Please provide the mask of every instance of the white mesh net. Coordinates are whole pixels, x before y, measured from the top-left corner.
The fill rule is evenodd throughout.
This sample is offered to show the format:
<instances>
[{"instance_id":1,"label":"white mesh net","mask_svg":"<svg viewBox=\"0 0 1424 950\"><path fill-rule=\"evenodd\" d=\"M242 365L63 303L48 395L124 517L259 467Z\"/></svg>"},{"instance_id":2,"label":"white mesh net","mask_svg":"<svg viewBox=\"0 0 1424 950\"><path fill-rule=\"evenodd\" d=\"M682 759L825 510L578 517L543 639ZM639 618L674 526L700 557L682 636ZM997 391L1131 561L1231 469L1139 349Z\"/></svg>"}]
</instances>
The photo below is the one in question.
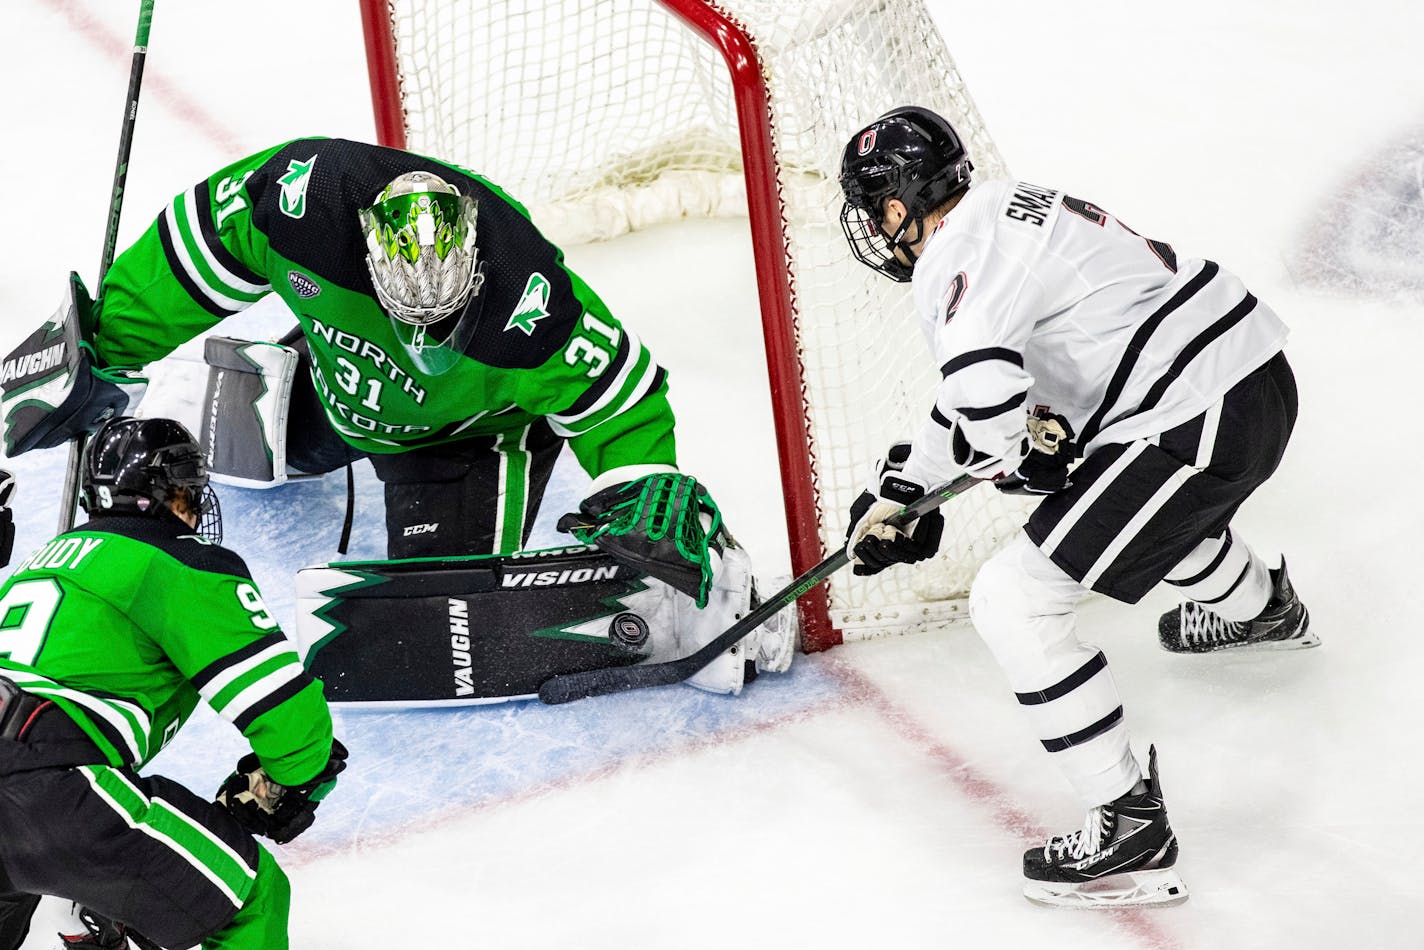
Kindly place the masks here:
<instances>
[{"instance_id":1,"label":"white mesh net","mask_svg":"<svg viewBox=\"0 0 1424 950\"><path fill-rule=\"evenodd\" d=\"M731 75L722 55L669 10L694 0L518 0L514 2L443 3L436 0L390 0L408 147L478 170L527 204L536 223L556 242L581 242L684 216L746 213L742 155ZM739 24L755 45L770 96L776 170L785 219L783 228L804 378L804 400L817 499L819 525L828 551L843 541L848 506L863 487L869 461L893 441L913 436L929 407L937 377L914 319L907 286L893 284L852 260L839 226L841 195L836 180L841 150L853 133L890 108L911 103L930 107L950 118L961 134L981 176L1003 175L1004 166L921 0L727 0L707 5ZM828 585L832 619L849 636L912 628L955 616L976 567L1022 524L1022 506L983 486L948 504L946 539L939 558L863 580L843 570Z\"/></svg>"}]
</instances>

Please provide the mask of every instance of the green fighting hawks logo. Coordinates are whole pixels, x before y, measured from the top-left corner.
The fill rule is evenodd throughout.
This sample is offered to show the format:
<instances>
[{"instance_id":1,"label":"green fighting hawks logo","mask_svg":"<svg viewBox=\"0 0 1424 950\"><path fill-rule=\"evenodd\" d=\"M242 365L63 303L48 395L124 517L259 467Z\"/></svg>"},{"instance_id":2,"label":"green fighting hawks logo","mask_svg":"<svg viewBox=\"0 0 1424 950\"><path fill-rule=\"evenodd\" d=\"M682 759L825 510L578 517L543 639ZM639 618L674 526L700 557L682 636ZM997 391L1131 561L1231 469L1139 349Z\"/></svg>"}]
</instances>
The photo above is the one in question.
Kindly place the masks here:
<instances>
[{"instance_id":1,"label":"green fighting hawks logo","mask_svg":"<svg viewBox=\"0 0 1424 950\"><path fill-rule=\"evenodd\" d=\"M280 210L289 217L299 220L304 215L307 188L318 156L315 155L305 161L293 160L289 162L287 173L277 180L281 188L279 203Z\"/></svg>"},{"instance_id":2,"label":"green fighting hawks logo","mask_svg":"<svg viewBox=\"0 0 1424 950\"><path fill-rule=\"evenodd\" d=\"M511 315L504 330L518 329L532 337L537 322L548 316L548 304L551 288L549 281L541 273L535 272L529 277L520 300Z\"/></svg>"}]
</instances>

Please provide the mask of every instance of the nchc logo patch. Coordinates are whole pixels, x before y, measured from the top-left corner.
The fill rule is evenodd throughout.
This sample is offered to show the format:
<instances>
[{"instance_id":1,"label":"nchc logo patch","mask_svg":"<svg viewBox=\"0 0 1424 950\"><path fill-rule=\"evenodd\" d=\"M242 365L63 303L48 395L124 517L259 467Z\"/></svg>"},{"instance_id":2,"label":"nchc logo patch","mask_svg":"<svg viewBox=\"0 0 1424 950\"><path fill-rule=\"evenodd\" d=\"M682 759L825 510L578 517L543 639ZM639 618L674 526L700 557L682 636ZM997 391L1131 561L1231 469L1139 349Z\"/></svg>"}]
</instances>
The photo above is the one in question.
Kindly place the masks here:
<instances>
[{"instance_id":1,"label":"nchc logo patch","mask_svg":"<svg viewBox=\"0 0 1424 950\"><path fill-rule=\"evenodd\" d=\"M297 295L303 299L311 299L321 294L321 288L316 282L306 275L296 270L290 270L287 276L290 284Z\"/></svg>"}]
</instances>

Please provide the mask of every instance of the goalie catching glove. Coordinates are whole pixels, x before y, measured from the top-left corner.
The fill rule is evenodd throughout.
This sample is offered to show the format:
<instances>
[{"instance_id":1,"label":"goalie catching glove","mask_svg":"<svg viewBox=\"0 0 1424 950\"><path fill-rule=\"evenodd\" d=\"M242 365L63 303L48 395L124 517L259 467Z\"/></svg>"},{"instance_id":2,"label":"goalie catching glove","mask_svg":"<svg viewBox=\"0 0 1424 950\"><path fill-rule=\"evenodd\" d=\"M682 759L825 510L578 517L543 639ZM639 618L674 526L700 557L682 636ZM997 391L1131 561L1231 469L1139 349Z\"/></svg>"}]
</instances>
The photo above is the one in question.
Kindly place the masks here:
<instances>
[{"instance_id":1,"label":"goalie catching glove","mask_svg":"<svg viewBox=\"0 0 1424 950\"><path fill-rule=\"evenodd\" d=\"M333 739L327 765L314 777L301 785L283 786L270 779L255 753L244 755L237 764L236 769L223 783L216 796L217 803L227 809L241 826L253 834L264 836L279 844L290 842L313 825L316 808L335 786L339 774L346 766L348 751L338 740Z\"/></svg>"},{"instance_id":2,"label":"goalie catching glove","mask_svg":"<svg viewBox=\"0 0 1424 950\"><path fill-rule=\"evenodd\" d=\"M135 370L98 367L86 334L92 322L92 303L79 276L71 273L61 305L54 316L9 353L0 372L6 454L12 457L35 448L50 448L64 444L80 434L91 432L108 418L130 413L145 391L148 381Z\"/></svg>"},{"instance_id":3,"label":"goalie catching glove","mask_svg":"<svg viewBox=\"0 0 1424 950\"><path fill-rule=\"evenodd\" d=\"M891 446L885 458L878 461L870 484L853 503L850 512L851 527L847 534L847 552L854 563L853 574L870 577L897 563L915 563L933 556L939 548L944 528L944 516L936 509L900 529L887 524L887 520L926 494L927 488L922 482L904 474L903 469L910 455L911 443L902 441Z\"/></svg>"},{"instance_id":4,"label":"goalie catching glove","mask_svg":"<svg viewBox=\"0 0 1424 950\"><path fill-rule=\"evenodd\" d=\"M581 543L598 547L619 562L646 573L693 598L699 608L705 607L714 582L713 550L720 550L725 532L720 511L707 489L694 478L675 471L659 471L593 493L580 504L578 512L566 514L558 521L558 528L573 535Z\"/></svg>"}]
</instances>

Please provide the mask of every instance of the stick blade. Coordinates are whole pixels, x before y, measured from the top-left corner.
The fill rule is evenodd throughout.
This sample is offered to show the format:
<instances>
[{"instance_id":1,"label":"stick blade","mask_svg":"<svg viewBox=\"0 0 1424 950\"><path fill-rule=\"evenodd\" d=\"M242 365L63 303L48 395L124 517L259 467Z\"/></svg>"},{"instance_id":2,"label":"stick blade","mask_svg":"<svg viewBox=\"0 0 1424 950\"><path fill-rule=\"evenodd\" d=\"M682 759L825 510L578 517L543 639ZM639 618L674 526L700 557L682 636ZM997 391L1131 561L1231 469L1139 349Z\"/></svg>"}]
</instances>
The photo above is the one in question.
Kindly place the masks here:
<instances>
[{"instance_id":1,"label":"stick blade","mask_svg":"<svg viewBox=\"0 0 1424 950\"><path fill-rule=\"evenodd\" d=\"M697 670L685 671L680 661L672 662L611 668L556 675L541 684L538 695L542 703L549 705L559 705L582 699L635 689L675 684Z\"/></svg>"}]
</instances>

